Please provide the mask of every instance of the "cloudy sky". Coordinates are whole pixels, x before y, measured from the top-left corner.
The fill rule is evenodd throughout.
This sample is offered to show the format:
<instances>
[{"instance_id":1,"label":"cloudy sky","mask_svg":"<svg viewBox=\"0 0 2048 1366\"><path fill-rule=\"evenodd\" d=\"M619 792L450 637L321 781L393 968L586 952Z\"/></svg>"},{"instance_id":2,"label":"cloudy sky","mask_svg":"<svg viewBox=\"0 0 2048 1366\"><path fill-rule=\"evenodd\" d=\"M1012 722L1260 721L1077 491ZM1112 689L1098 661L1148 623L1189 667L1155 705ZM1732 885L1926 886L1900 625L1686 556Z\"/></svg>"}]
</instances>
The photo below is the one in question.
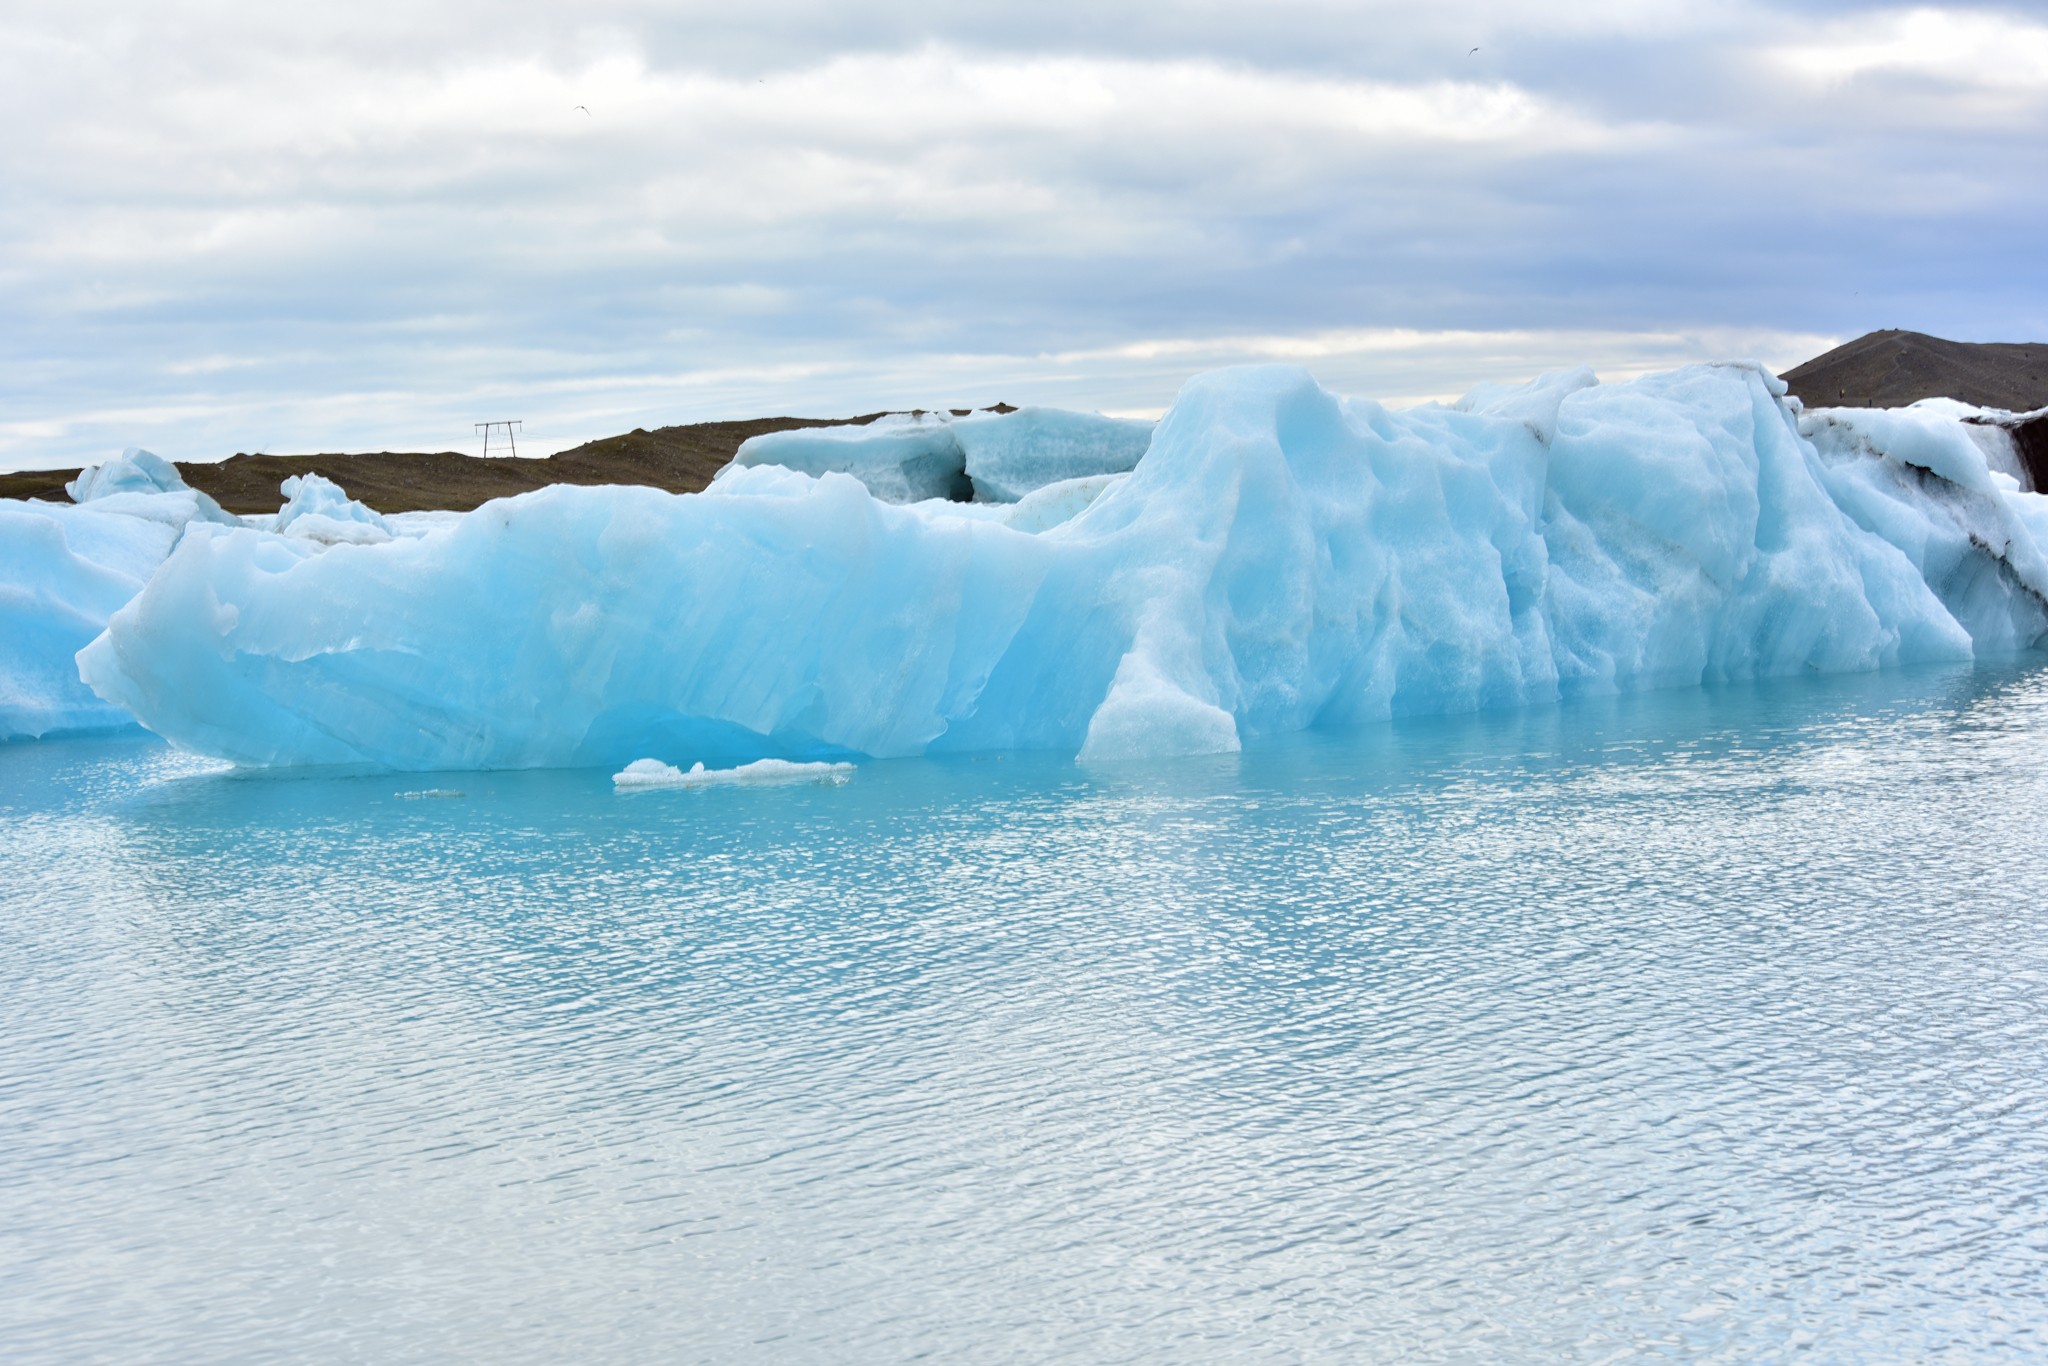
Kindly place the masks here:
<instances>
[{"instance_id":1,"label":"cloudy sky","mask_svg":"<svg viewBox=\"0 0 2048 1366\"><path fill-rule=\"evenodd\" d=\"M1707 0L1163 3L600 0L362 0L322 7L239 0L0 0L0 469L78 463L136 443L185 460L250 451L474 448L473 421L519 417L536 453L641 425L780 412L835 415L892 406L1040 401L1121 412L1159 411L1191 372L1244 359L1297 358L1338 389L1406 402L1584 360L1611 378L1706 356L1749 355L1783 367L1874 327L1902 326L1970 340L2048 340L2048 9Z\"/></svg>"}]
</instances>

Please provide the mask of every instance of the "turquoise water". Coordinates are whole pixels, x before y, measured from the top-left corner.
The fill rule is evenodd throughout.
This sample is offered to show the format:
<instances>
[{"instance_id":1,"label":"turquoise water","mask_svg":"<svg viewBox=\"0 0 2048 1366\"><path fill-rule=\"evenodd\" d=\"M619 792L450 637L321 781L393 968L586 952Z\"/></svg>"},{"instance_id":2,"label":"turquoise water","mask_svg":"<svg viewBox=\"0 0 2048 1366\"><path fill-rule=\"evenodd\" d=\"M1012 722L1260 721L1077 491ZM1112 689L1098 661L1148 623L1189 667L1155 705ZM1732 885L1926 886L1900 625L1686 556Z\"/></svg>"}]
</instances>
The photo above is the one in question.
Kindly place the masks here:
<instances>
[{"instance_id":1,"label":"turquoise water","mask_svg":"<svg viewBox=\"0 0 2048 1366\"><path fill-rule=\"evenodd\" d=\"M614 795L604 774L232 775L137 739L0 746L0 1355L12 1360L1345 1360L1605 1359L1637 1353L1725 1360L2039 1360L2048 1339L2048 675L2036 664L1681 692L1304 739L1229 758L1093 768L1037 758L865 764L849 786Z\"/></svg>"}]
</instances>

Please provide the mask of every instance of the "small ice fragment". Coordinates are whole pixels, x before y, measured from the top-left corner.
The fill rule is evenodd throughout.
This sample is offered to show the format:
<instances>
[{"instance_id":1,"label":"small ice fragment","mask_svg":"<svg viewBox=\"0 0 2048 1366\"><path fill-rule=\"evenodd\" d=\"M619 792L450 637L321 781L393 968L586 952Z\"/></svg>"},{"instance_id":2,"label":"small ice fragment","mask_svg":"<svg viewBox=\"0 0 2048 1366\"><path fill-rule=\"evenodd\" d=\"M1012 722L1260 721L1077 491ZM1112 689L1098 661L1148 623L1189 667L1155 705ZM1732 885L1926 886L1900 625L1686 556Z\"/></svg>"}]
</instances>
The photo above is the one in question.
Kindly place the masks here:
<instances>
[{"instance_id":1,"label":"small ice fragment","mask_svg":"<svg viewBox=\"0 0 2048 1366\"><path fill-rule=\"evenodd\" d=\"M118 458L84 468L65 488L75 503L83 504L121 493L141 493L146 494L184 490L188 487L174 464L144 449L130 446Z\"/></svg>"},{"instance_id":2,"label":"small ice fragment","mask_svg":"<svg viewBox=\"0 0 2048 1366\"><path fill-rule=\"evenodd\" d=\"M801 763L769 758L727 769L709 770L699 761L688 772L649 757L634 761L612 778L617 790L631 790L676 787L699 787L723 784L757 784L814 783L840 785L850 780L856 766L846 762L821 762Z\"/></svg>"},{"instance_id":3,"label":"small ice fragment","mask_svg":"<svg viewBox=\"0 0 2048 1366\"><path fill-rule=\"evenodd\" d=\"M315 472L287 477L279 487L286 500L268 528L278 534L328 544L379 544L393 539L393 530L381 515L359 501L351 499L339 485Z\"/></svg>"},{"instance_id":4,"label":"small ice fragment","mask_svg":"<svg viewBox=\"0 0 2048 1366\"><path fill-rule=\"evenodd\" d=\"M462 791L450 789L433 788L427 789L404 791L394 794L395 798L401 800L436 800L461 799L467 795Z\"/></svg>"}]
</instances>

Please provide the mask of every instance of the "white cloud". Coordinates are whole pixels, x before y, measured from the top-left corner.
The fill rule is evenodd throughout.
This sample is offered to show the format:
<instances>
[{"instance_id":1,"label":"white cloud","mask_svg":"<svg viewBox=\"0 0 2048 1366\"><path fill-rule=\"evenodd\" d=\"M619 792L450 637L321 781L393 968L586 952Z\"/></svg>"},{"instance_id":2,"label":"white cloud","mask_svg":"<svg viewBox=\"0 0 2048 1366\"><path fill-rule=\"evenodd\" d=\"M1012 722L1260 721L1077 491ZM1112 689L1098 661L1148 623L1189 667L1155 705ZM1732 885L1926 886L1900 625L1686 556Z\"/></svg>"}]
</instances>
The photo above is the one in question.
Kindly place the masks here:
<instances>
[{"instance_id":1,"label":"white cloud","mask_svg":"<svg viewBox=\"0 0 2048 1366\"><path fill-rule=\"evenodd\" d=\"M1480 381L1514 382L1569 365L1590 364L1612 381L1700 360L1747 357L1781 369L1835 345L1841 338L1810 334L1710 329L1692 332L1331 329L1299 334L1162 337L1057 353L908 351L876 357L816 347L797 360L680 369L570 374L574 357L543 361L486 351L467 356L469 374L553 372L550 378L478 379L428 395L403 388L335 390L282 402L263 387L221 388L177 404L122 406L73 414L65 421L0 425L0 468L30 468L50 442L95 440L111 450L139 427L242 433L229 448L157 443L162 453L181 459L223 457L234 450L441 449L465 445L470 423L485 416L523 417L522 452L545 455L602 434L705 416L792 412L843 416L888 407L979 406L997 401L1048 402L1134 415L1157 415L1192 374L1225 365L1274 362L1304 364L1331 388L1399 405L1454 398ZM262 363L258 357L210 357L203 370L218 377Z\"/></svg>"},{"instance_id":2,"label":"white cloud","mask_svg":"<svg viewBox=\"0 0 2048 1366\"><path fill-rule=\"evenodd\" d=\"M1769 58L1794 77L1831 92L1862 83L1872 91L1897 97L1900 76L1934 83L1954 94L1971 97L1975 105L2017 106L2048 102L2048 24L1994 11L1930 7L1858 16L1826 25L1810 36L1770 49Z\"/></svg>"},{"instance_id":3,"label":"white cloud","mask_svg":"<svg viewBox=\"0 0 2048 1366\"><path fill-rule=\"evenodd\" d=\"M309 444L451 444L480 416L527 416L535 446L704 416L1006 398L1147 409L1200 366L1261 357L1305 360L1339 387L1405 399L1587 359L1615 373L1717 353L1800 360L1817 340L1895 324L1968 335L2048 333L2048 280L2034 244L2048 191L2014 170L2040 123L2039 24L1984 9L1855 11L1848 0L1614 0L1555 8L1488 0L1279 0L1264 6L996 0L970 7L814 1L598 0L571 8L532 0L365 0L347 9L96 0L8 8L0 3L0 360L1 462L60 463L137 440L185 456Z\"/></svg>"},{"instance_id":4,"label":"white cloud","mask_svg":"<svg viewBox=\"0 0 2048 1366\"><path fill-rule=\"evenodd\" d=\"M694 168L747 176L741 188L866 199L880 193L911 194L952 154L1003 151L1038 166L1103 148L1213 167L1294 147L1293 165L1390 147L1458 144L1538 151L1589 150L1646 133L1607 126L1506 80L1352 81L1194 60L1001 57L929 45L908 53L851 55L758 78L654 67L622 56L571 69L531 60L380 73L311 58L197 86L135 92L71 90L67 115L6 155L18 172L87 193L145 192L177 203L202 198L266 205L285 195L459 196L467 186L541 174L559 185L596 178L620 190L627 165L657 181L687 178ZM887 185L829 172L853 164L891 170Z\"/></svg>"}]
</instances>

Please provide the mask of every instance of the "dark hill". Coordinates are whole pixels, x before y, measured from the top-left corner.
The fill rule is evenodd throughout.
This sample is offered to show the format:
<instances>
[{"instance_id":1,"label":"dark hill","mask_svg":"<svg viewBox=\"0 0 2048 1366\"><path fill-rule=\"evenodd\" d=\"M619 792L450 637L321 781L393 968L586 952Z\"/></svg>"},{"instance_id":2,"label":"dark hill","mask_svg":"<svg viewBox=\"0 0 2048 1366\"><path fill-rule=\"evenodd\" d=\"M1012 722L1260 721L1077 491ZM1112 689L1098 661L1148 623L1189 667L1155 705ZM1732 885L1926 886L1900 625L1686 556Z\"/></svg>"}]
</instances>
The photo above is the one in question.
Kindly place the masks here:
<instances>
[{"instance_id":1,"label":"dark hill","mask_svg":"<svg viewBox=\"0 0 2048 1366\"><path fill-rule=\"evenodd\" d=\"M464 513L482 503L554 484L645 484L674 493L693 493L704 487L748 437L840 422L868 422L872 415L853 418L762 417L740 422L702 422L610 436L540 459L464 455L455 451L419 452L379 451L365 455L235 455L216 464L178 464L187 484L210 495L230 512L276 512L279 501L277 486L294 474L321 473L379 512L417 512L434 508ZM78 470L41 470L19 474L0 474L0 498L41 498L57 504L70 501L63 489Z\"/></svg>"},{"instance_id":2,"label":"dark hill","mask_svg":"<svg viewBox=\"0 0 2048 1366\"><path fill-rule=\"evenodd\" d=\"M1782 377L1806 406L1899 407L1928 397L1947 397L1978 406L2025 412L2048 406L2048 344L1998 343L1960 343L1909 331L1887 330L1870 333L1787 371Z\"/></svg>"}]
</instances>

